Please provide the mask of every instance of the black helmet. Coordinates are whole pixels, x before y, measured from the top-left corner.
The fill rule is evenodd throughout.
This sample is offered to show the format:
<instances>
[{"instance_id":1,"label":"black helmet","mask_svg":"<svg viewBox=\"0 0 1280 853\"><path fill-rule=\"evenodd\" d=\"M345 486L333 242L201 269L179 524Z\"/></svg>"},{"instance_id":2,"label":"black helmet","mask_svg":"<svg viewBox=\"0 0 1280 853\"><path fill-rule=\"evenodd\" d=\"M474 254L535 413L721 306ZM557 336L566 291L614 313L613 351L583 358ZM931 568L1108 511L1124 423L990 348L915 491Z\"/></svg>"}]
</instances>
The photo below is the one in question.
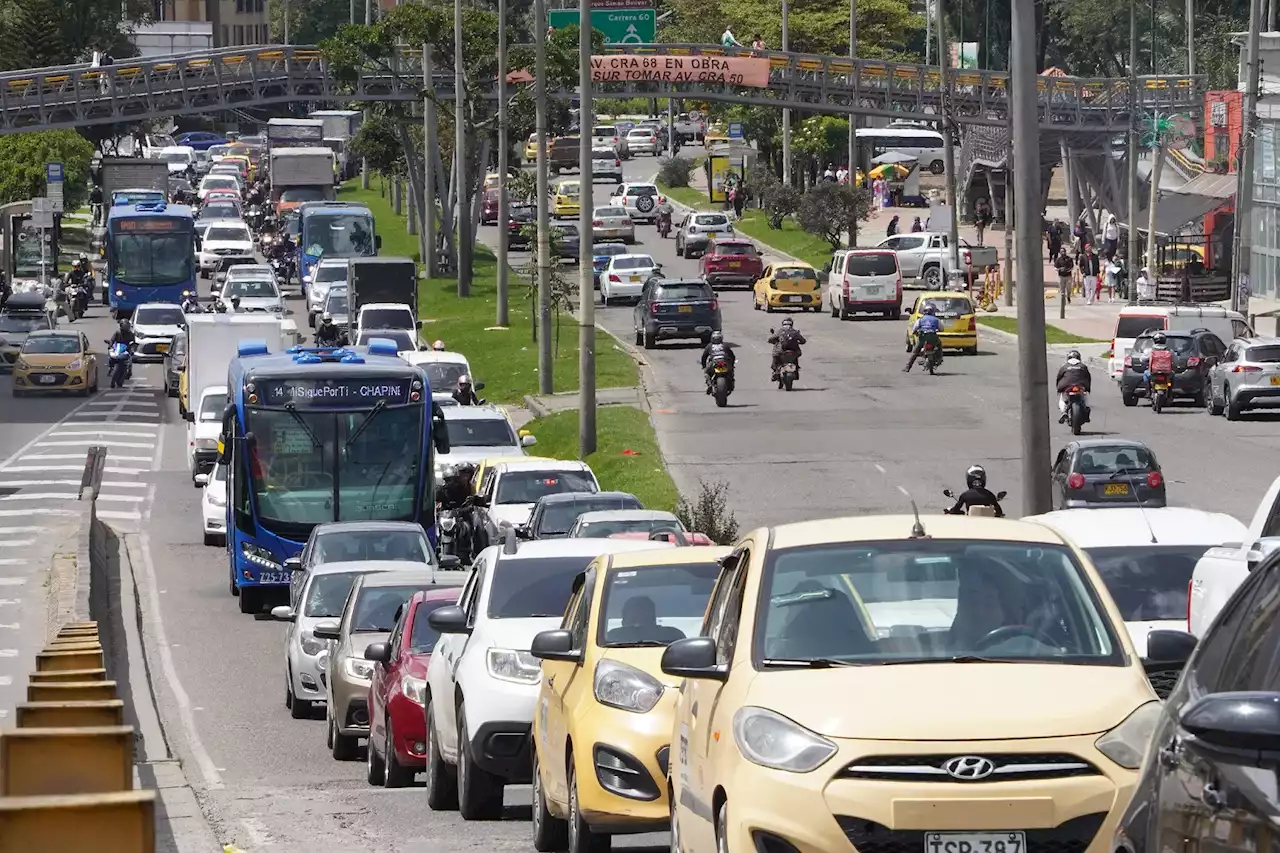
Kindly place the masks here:
<instances>
[{"instance_id":1,"label":"black helmet","mask_svg":"<svg viewBox=\"0 0 1280 853\"><path fill-rule=\"evenodd\" d=\"M978 488L985 488L987 480L986 470L981 465L971 465L966 472L966 486L971 489Z\"/></svg>"},{"instance_id":2,"label":"black helmet","mask_svg":"<svg viewBox=\"0 0 1280 853\"><path fill-rule=\"evenodd\" d=\"M1163 346L1167 344L1167 337L1164 332L1158 330L1152 337L1153 344L1157 346Z\"/></svg>"},{"instance_id":3,"label":"black helmet","mask_svg":"<svg viewBox=\"0 0 1280 853\"><path fill-rule=\"evenodd\" d=\"M781 321L781 326L784 328L792 328L794 324L792 318L786 318Z\"/></svg>"},{"instance_id":4,"label":"black helmet","mask_svg":"<svg viewBox=\"0 0 1280 853\"><path fill-rule=\"evenodd\" d=\"M922 309L922 313L926 315L936 315L936 306L931 303L927 303Z\"/></svg>"},{"instance_id":5,"label":"black helmet","mask_svg":"<svg viewBox=\"0 0 1280 853\"><path fill-rule=\"evenodd\" d=\"M1078 349L1072 349L1067 355L1067 361L1074 360L1081 361L1081 355Z\"/></svg>"},{"instance_id":6,"label":"black helmet","mask_svg":"<svg viewBox=\"0 0 1280 853\"><path fill-rule=\"evenodd\" d=\"M118 323L121 332L128 332L130 328L130 324L128 318L121 318Z\"/></svg>"}]
</instances>

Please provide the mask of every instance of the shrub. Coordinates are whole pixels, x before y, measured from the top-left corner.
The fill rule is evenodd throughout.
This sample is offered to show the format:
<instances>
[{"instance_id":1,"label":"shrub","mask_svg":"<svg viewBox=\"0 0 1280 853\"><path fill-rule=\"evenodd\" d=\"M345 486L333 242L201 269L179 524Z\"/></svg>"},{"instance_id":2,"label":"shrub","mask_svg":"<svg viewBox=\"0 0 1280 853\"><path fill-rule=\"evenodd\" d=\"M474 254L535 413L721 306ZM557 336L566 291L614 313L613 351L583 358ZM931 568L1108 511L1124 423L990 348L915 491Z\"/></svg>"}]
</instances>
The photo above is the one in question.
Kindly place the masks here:
<instances>
[{"instance_id":1,"label":"shrub","mask_svg":"<svg viewBox=\"0 0 1280 853\"><path fill-rule=\"evenodd\" d=\"M852 223L869 220L873 203L870 194L866 189L830 182L821 182L800 198L795 219L805 231L828 241L833 249L839 247L844 233L849 230Z\"/></svg>"},{"instance_id":2,"label":"shrub","mask_svg":"<svg viewBox=\"0 0 1280 853\"><path fill-rule=\"evenodd\" d=\"M702 533L718 544L731 544L738 538L739 526L733 511L728 508L728 485L722 481L713 483L700 480L698 497L691 502L682 495L674 513L690 531Z\"/></svg>"},{"instance_id":3,"label":"shrub","mask_svg":"<svg viewBox=\"0 0 1280 853\"><path fill-rule=\"evenodd\" d=\"M678 157L667 157L659 160L659 169L657 175L658 182L667 187L676 188L690 186L690 178L695 166L694 162L690 159Z\"/></svg>"}]
</instances>

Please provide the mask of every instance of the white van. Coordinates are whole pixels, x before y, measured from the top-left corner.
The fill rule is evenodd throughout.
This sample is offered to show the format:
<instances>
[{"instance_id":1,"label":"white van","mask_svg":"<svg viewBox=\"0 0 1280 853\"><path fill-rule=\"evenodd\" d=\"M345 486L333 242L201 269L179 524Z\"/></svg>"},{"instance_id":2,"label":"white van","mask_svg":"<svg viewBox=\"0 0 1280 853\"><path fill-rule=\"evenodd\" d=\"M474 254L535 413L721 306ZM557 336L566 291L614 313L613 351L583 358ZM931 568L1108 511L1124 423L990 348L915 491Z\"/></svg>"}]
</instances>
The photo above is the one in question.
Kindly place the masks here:
<instances>
[{"instance_id":1,"label":"white van","mask_svg":"<svg viewBox=\"0 0 1280 853\"><path fill-rule=\"evenodd\" d=\"M896 252L890 249L862 249L842 250L835 253L828 267L827 301L832 316L843 320L856 313L876 313L890 319L898 319L902 302L902 279Z\"/></svg>"},{"instance_id":2,"label":"white van","mask_svg":"<svg viewBox=\"0 0 1280 853\"><path fill-rule=\"evenodd\" d=\"M1135 339L1148 331L1189 331L1202 328L1208 329L1226 343L1236 338L1255 334L1243 314L1217 305L1181 305L1169 303L1146 303L1123 307L1117 319L1108 366L1111 377L1118 382L1122 374L1125 355L1134 347Z\"/></svg>"},{"instance_id":3,"label":"white van","mask_svg":"<svg viewBox=\"0 0 1280 853\"><path fill-rule=\"evenodd\" d=\"M167 146L161 149L158 156L167 163L169 174L174 175L183 175L189 167L193 167L196 159L195 150L189 146Z\"/></svg>"}]
</instances>

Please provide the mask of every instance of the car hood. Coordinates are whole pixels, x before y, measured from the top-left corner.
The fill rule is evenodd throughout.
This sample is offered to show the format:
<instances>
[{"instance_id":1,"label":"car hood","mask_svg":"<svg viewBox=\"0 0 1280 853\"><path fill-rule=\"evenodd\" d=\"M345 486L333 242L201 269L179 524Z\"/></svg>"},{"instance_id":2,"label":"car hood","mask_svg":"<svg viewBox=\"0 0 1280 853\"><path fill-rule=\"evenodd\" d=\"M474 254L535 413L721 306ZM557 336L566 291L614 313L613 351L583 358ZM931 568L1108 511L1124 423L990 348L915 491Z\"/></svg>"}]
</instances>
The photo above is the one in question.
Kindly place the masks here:
<instances>
[{"instance_id":1,"label":"car hood","mask_svg":"<svg viewBox=\"0 0 1280 853\"><path fill-rule=\"evenodd\" d=\"M1099 734L1117 726L1137 707L1156 698L1142 670L1134 666L1105 666L999 663L935 663L831 668L826 670L770 670L754 675L745 704L771 709L820 734L837 738L877 740L935 741L1007 740ZM945 714L931 697L982 697L999 697L998 701L946 701ZM867 696L914 697L908 701L886 702L856 701Z\"/></svg>"},{"instance_id":2,"label":"car hood","mask_svg":"<svg viewBox=\"0 0 1280 853\"><path fill-rule=\"evenodd\" d=\"M369 632L351 633L337 655L338 658L349 658L364 659L365 649L372 644L389 642L391 632Z\"/></svg>"},{"instance_id":3,"label":"car hood","mask_svg":"<svg viewBox=\"0 0 1280 853\"><path fill-rule=\"evenodd\" d=\"M135 336L143 338L170 338L174 337L182 331L181 327L174 325L141 325L135 324L134 327Z\"/></svg>"},{"instance_id":4,"label":"car hood","mask_svg":"<svg viewBox=\"0 0 1280 853\"><path fill-rule=\"evenodd\" d=\"M228 250L250 254L252 253L254 244L250 241L225 241L205 240L202 244L202 252L207 254L219 250Z\"/></svg>"},{"instance_id":5,"label":"car hood","mask_svg":"<svg viewBox=\"0 0 1280 853\"><path fill-rule=\"evenodd\" d=\"M528 522L534 506L531 502L523 504L498 504L491 507L489 513L495 523L499 525L507 524L513 526L521 526Z\"/></svg>"},{"instance_id":6,"label":"car hood","mask_svg":"<svg viewBox=\"0 0 1280 853\"><path fill-rule=\"evenodd\" d=\"M520 651L528 651L535 636L542 631L558 629L562 621L562 615L553 617L542 617L499 619L487 619L485 627L485 634L490 648L502 648Z\"/></svg>"},{"instance_id":7,"label":"car hood","mask_svg":"<svg viewBox=\"0 0 1280 853\"><path fill-rule=\"evenodd\" d=\"M36 353L34 354L22 354L22 360L32 369L52 368L61 369L66 368L74 362L81 361L83 354L46 354Z\"/></svg>"}]
</instances>

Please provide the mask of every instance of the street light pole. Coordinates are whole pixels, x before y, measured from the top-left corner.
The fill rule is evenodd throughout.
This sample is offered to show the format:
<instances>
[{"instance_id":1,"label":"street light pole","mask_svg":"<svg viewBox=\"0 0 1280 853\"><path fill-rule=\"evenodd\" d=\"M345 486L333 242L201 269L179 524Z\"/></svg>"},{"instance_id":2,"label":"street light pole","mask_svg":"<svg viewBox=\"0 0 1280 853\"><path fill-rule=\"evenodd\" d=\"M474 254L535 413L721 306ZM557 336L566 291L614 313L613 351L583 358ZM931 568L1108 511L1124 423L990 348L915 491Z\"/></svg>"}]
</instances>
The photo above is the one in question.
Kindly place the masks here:
<instances>
[{"instance_id":1,"label":"street light pole","mask_svg":"<svg viewBox=\"0 0 1280 853\"><path fill-rule=\"evenodd\" d=\"M846 167L848 171L847 179L850 187L856 186L857 160L856 132L859 122L857 114L851 114L849 118L848 147ZM857 50L857 0L850 0L849 25L849 56L851 67L856 64ZM850 224L850 247L857 245L858 230L857 219L853 217Z\"/></svg>"},{"instance_id":2,"label":"street light pole","mask_svg":"<svg viewBox=\"0 0 1280 853\"><path fill-rule=\"evenodd\" d=\"M423 46L423 85L427 95L424 99L423 200L422 232L423 236L423 262L427 265L428 277L436 277L438 270L437 257L435 177L432 153L437 145L436 134L435 93L433 63L434 45L426 42Z\"/></svg>"},{"instance_id":3,"label":"street light pole","mask_svg":"<svg viewBox=\"0 0 1280 853\"><path fill-rule=\"evenodd\" d=\"M944 280L949 287L952 277L959 272L959 243L958 224L959 214L956 197L955 155L951 114L951 97L948 85L949 55L947 49L942 0L935 0L936 30L937 34L941 99L942 132L944 144L945 199L948 210L948 256L949 268L945 274Z\"/></svg>"},{"instance_id":4,"label":"street light pole","mask_svg":"<svg viewBox=\"0 0 1280 853\"><path fill-rule=\"evenodd\" d=\"M550 243L548 157L547 145L548 107L546 81L546 52L547 20L545 0L535 0L535 75L536 151L537 313L535 325L538 348L538 365L539 393L543 395L551 394L554 390L552 348L550 284Z\"/></svg>"},{"instance_id":5,"label":"street light pole","mask_svg":"<svg viewBox=\"0 0 1280 853\"><path fill-rule=\"evenodd\" d=\"M370 184L369 165L367 157L363 157L361 163L361 188L368 191ZM368 27L372 25L372 18L373 14L372 7L373 0L366 0L365 5L365 26ZM363 122L368 123L371 118L371 113L370 109L366 108L363 114Z\"/></svg>"},{"instance_id":6,"label":"street light pole","mask_svg":"<svg viewBox=\"0 0 1280 853\"><path fill-rule=\"evenodd\" d=\"M470 297L471 274L470 253L473 240L472 231L472 210L467 171L468 159L464 61L464 49L461 0L455 0L454 29L455 49L454 53L455 75L454 117L455 133L455 195L457 206L457 231L458 235L457 254L457 295L461 298Z\"/></svg>"},{"instance_id":7,"label":"street light pole","mask_svg":"<svg viewBox=\"0 0 1280 853\"><path fill-rule=\"evenodd\" d=\"M592 31L588 0L579 0L580 22L579 61L580 65L579 164L580 177L579 258L580 281L579 286L580 319L579 336L579 436L580 458L585 459L597 449L596 411L595 314L594 303L592 226L593 218L593 186L592 137L589 132L593 120L591 63Z\"/></svg>"},{"instance_id":8,"label":"street light pole","mask_svg":"<svg viewBox=\"0 0 1280 853\"><path fill-rule=\"evenodd\" d=\"M1039 120L1036 61L1036 0L1013 0L1010 77L1013 82L1012 135L1014 148L1017 257L1019 261L1017 280L1019 375L1021 411L1021 460L1024 516L1051 511L1051 468L1043 274L1040 249L1041 218L1043 214L1040 179Z\"/></svg>"},{"instance_id":9,"label":"street light pole","mask_svg":"<svg viewBox=\"0 0 1280 853\"><path fill-rule=\"evenodd\" d=\"M1136 278L1143 266L1141 262L1137 222L1139 213L1138 192L1138 176L1139 138L1138 127L1140 102L1137 71L1138 59L1137 19L1136 0L1130 0L1130 40L1129 79L1128 83L1130 122L1128 134L1127 191L1128 201L1128 235L1125 265L1128 283L1128 302L1131 306L1137 303Z\"/></svg>"},{"instance_id":10,"label":"street light pole","mask_svg":"<svg viewBox=\"0 0 1280 853\"><path fill-rule=\"evenodd\" d=\"M782 114L783 183L788 186L792 184L791 135L791 109L784 108ZM783 52L789 51L789 0L781 0L781 48Z\"/></svg>"},{"instance_id":11,"label":"street light pole","mask_svg":"<svg viewBox=\"0 0 1280 853\"><path fill-rule=\"evenodd\" d=\"M1256 149L1254 133L1259 93L1259 67L1261 0L1250 0L1250 26L1247 39L1246 70L1247 75L1239 152L1239 170L1236 199L1236 210L1233 232L1234 273L1231 300L1232 309L1247 314L1248 301L1244 294L1250 273L1253 232L1251 218L1253 203L1253 175Z\"/></svg>"},{"instance_id":12,"label":"street light pole","mask_svg":"<svg viewBox=\"0 0 1280 853\"><path fill-rule=\"evenodd\" d=\"M509 326L509 291L508 248L508 194L507 190L508 174L509 139L507 93L507 0L498 0L498 55L499 61L498 92L498 125L497 132L498 154L498 228L496 325L502 327Z\"/></svg>"}]
</instances>

